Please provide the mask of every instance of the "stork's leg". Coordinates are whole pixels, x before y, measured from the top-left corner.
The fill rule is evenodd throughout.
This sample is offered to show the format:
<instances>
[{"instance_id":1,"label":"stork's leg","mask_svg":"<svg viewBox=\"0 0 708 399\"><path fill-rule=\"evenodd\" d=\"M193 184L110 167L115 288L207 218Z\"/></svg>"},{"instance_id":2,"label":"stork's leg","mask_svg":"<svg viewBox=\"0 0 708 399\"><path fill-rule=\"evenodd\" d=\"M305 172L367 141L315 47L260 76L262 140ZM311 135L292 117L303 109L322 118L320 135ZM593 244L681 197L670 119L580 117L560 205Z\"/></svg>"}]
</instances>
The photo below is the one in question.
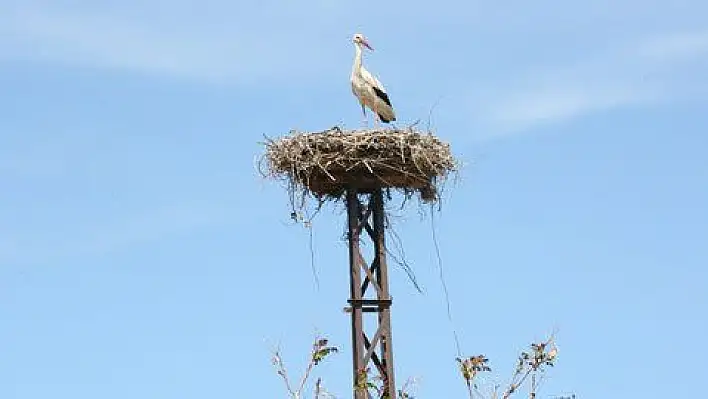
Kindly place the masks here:
<instances>
[{"instance_id":1,"label":"stork's leg","mask_svg":"<svg viewBox=\"0 0 708 399\"><path fill-rule=\"evenodd\" d=\"M374 126L375 128L379 128L380 126L380 118L377 111L376 106L373 110L374 118Z\"/></svg>"},{"instance_id":2,"label":"stork's leg","mask_svg":"<svg viewBox=\"0 0 708 399\"><path fill-rule=\"evenodd\" d=\"M362 124L364 128L367 128L368 124L368 119L366 113L365 105L362 103L361 102L361 106L363 117Z\"/></svg>"}]
</instances>

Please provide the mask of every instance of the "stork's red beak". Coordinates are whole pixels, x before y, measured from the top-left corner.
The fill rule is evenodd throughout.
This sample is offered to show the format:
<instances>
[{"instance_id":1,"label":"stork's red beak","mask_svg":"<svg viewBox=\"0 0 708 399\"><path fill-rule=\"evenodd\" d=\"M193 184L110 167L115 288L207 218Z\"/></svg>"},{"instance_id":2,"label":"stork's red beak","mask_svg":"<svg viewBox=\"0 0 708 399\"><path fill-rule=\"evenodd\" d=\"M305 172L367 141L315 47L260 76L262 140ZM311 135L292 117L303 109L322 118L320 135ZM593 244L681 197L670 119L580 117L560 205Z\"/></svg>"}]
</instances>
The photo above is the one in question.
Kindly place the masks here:
<instances>
[{"instance_id":1,"label":"stork's red beak","mask_svg":"<svg viewBox=\"0 0 708 399\"><path fill-rule=\"evenodd\" d=\"M374 50L369 44L366 40L362 40L362 44L367 48L372 51L374 51Z\"/></svg>"}]
</instances>

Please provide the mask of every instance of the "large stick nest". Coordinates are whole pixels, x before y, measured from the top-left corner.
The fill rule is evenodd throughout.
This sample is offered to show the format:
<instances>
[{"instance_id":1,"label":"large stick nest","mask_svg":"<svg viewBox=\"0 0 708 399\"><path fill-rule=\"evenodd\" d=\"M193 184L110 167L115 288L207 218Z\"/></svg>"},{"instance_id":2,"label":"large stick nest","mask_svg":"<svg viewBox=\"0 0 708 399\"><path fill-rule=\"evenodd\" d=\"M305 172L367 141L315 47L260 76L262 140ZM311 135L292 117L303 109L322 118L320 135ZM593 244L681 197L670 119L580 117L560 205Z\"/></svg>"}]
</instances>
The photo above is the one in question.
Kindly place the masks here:
<instances>
[{"instance_id":1,"label":"large stick nest","mask_svg":"<svg viewBox=\"0 0 708 399\"><path fill-rule=\"evenodd\" d=\"M355 187L360 193L378 189L397 189L409 195L417 193L424 202L436 202L439 196L439 184L452 172L457 171L457 162L451 153L449 145L430 133L420 131L411 127L404 129L376 129L348 131L334 127L323 132L305 133L291 131L289 135L275 140L267 139L264 158L267 162L266 171L261 166L261 173L268 177L285 180L291 192L300 188L306 190L319 199L340 199L348 187Z\"/></svg>"}]
</instances>

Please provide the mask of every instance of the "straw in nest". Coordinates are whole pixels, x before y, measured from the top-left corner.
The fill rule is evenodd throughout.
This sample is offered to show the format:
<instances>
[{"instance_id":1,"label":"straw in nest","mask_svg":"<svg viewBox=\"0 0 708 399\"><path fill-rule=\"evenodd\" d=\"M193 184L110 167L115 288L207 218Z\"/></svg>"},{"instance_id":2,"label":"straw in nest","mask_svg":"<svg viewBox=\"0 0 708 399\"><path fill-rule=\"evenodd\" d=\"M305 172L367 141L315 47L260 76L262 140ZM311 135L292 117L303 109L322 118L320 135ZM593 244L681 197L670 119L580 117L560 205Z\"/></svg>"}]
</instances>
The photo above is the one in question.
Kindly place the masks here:
<instances>
[{"instance_id":1,"label":"straw in nest","mask_svg":"<svg viewBox=\"0 0 708 399\"><path fill-rule=\"evenodd\" d=\"M405 129L377 129L346 131L336 126L323 132L307 133L291 131L289 135L275 140L267 139L264 158L267 162L266 170L260 170L267 177L286 180L290 189L303 188L318 198L341 198L347 188L355 188L360 192L369 192L376 189L396 189L409 194L417 192L424 202L435 202L438 198L438 182L457 170L457 163L450 151L449 145L430 133L420 131L412 127Z\"/></svg>"}]
</instances>

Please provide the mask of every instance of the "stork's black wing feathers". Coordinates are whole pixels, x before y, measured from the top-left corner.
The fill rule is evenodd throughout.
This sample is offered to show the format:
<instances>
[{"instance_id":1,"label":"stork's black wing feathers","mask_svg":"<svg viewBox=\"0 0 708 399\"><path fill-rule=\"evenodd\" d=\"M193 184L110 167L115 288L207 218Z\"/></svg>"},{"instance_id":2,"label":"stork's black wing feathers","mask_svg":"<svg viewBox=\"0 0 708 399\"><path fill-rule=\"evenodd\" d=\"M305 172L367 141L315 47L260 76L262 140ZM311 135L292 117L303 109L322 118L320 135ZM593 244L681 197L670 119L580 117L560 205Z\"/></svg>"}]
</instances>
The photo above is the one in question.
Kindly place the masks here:
<instances>
[{"instance_id":1,"label":"stork's black wing feathers","mask_svg":"<svg viewBox=\"0 0 708 399\"><path fill-rule=\"evenodd\" d=\"M390 100L388 96L385 92L374 86L372 86L375 93L380 99L384 101L387 105L392 106Z\"/></svg>"}]
</instances>

